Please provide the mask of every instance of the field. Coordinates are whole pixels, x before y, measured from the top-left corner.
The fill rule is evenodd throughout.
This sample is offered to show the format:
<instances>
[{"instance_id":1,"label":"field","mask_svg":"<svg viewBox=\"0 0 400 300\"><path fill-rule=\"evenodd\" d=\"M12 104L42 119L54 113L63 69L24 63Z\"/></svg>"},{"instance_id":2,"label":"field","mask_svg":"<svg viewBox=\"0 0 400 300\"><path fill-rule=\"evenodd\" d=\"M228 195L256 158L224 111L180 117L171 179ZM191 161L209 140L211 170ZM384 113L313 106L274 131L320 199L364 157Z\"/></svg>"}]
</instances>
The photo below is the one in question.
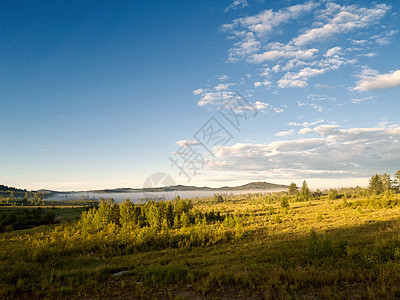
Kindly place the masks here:
<instances>
[{"instance_id":1,"label":"field","mask_svg":"<svg viewBox=\"0 0 400 300\"><path fill-rule=\"evenodd\" d=\"M400 297L400 195L389 191L379 196L356 190L332 195L315 193L307 201L282 193L215 197L185 201L177 199L169 204L149 203L142 205L123 204L118 207L110 201L104 203L97 209L89 210L78 220L84 208L59 207L56 217L60 222L22 230L0 233L0 298L65 298L112 299L116 298L175 299L227 299L236 298L275 299L302 298L391 299ZM118 217L112 214L118 209Z\"/></svg>"}]
</instances>

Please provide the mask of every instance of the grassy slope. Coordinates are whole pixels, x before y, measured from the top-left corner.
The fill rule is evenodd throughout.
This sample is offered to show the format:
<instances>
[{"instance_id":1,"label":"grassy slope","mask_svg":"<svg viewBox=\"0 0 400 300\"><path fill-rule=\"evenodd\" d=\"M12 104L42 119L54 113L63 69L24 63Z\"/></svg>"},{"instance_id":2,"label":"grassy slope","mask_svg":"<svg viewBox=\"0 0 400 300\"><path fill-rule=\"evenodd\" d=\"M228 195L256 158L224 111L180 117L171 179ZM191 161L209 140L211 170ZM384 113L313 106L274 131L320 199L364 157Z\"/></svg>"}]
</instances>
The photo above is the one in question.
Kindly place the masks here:
<instances>
[{"instance_id":1,"label":"grassy slope","mask_svg":"<svg viewBox=\"0 0 400 300\"><path fill-rule=\"evenodd\" d=\"M29 297L33 295L42 297L89 298L139 297L148 298L185 297L189 299L206 297L229 298L237 297L272 298L306 297L353 298L391 298L400 297L400 235L400 206L377 208L364 205L361 199L351 199L348 203L360 202L352 207L343 204L342 200L317 200L310 202L291 202L288 209L281 208L280 203L266 203L261 199L248 198L216 204L198 203L196 207L203 211L218 210L224 213L239 213L243 215L243 238L210 246L142 252L122 255L107 255L102 250L76 255L56 254L66 249L54 249L44 258L38 257L29 240L36 236L46 236L56 225L42 226L32 229L0 234L0 298ZM116 277L111 276L112 273L127 270L126 274ZM318 235L312 239L310 234L312 228ZM275 213L269 208L274 207Z\"/></svg>"}]
</instances>

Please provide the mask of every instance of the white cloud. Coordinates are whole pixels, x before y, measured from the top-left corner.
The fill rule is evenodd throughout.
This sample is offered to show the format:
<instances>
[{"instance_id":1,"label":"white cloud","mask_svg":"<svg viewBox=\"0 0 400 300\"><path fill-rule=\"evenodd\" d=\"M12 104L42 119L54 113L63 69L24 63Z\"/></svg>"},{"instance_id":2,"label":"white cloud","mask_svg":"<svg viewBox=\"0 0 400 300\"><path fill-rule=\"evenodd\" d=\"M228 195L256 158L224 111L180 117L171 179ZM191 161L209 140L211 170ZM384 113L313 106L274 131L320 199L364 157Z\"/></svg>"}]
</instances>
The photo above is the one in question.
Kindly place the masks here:
<instances>
[{"instance_id":1,"label":"white cloud","mask_svg":"<svg viewBox=\"0 0 400 300\"><path fill-rule=\"evenodd\" d=\"M269 107L271 105L268 103L261 102L259 101L255 101L257 102L253 103L253 105L257 110L261 111Z\"/></svg>"},{"instance_id":2,"label":"white cloud","mask_svg":"<svg viewBox=\"0 0 400 300\"><path fill-rule=\"evenodd\" d=\"M294 132L294 130L290 130L286 131L282 131L275 134L275 136L280 137L292 135Z\"/></svg>"},{"instance_id":3,"label":"white cloud","mask_svg":"<svg viewBox=\"0 0 400 300\"><path fill-rule=\"evenodd\" d=\"M282 58L289 59L294 59L297 61L303 59L307 60L313 57L319 50L314 48L310 49L303 50L290 45L286 45L279 43L271 43L267 46L269 50L264 52L260 54L254 54L249 60L256 63L262 63L266 61L274 61Z\"/></svg>"},{"instance_id":4,"label":"white cloud","mask_svg":"<svg viewBox=\"0 0 400 300\"><path fill-rule=\"evenodd\" d=\"M267 10L255 15L237 19L230 23L222 26L222 30L229 33L231 39L237 40L230 49L228 60L233 61L243 60L255 64L263 64L270 74L265 83L272 86L275 82L279 88L289 88L294 87L303 88L308 86L308 82L311 77L318 76L331 71L337 70L345 65L358 63L357 56L373 57L376 53L372 52L356 55L352 51L366 50L373 41L393 35L397 32L393 30L367 39L346 39L358 47L343 49L341 45L337 45L332 37L352 32L369 27L376 23L387 14L391 7L385 4L379 4L369 7L357 5L341 5L328 1L314 2L310 1L303 4L291 6L278 10ZM294 23L301 18L305 17L313 21L312 25L308 27L299 35L290 37L287 43L271 39L282 35L287 29L285 25L289 23ZM258 87L265 85L262 80L257 80L254 85ZM321 42L325 43L317 47L309 46ZM280 75L280 78L274 78L276 73L287 72Z\"/></svg>"},{"instance_id":5,"label":"white cloud","mask_svg":"<svg viewBox=\"0 0 400 300\"><path fill-rule=\"evenodd\" d=\"M277 112L275 113L280 113L284 111L284 109L280 108L273 108L273 111Z\"/></svg>"},{"instance_id":6,"label":"white cloud","mask_svg":"<svg viewBox=\"0 0 400 300\"><path fill-rule=\"evenodd\" d=\"M323 109L321 105L317 105L317 104L312 103L310 104L309 104L313 109L319 112L322 112L323 110Z\"/></svg>"},{"instance_id":7,"label":"white cloud","mask_svg":"<svg viewBox=\"0 0 400 300\"><path fill-rule=\"evenodd\" d=\"M304 128L298 131L300 132L297 133L302 134L306 134L311 133L314 131L310 128Z\"/></svg>"},{"instance_id":8,"label":"white cloud","mask_svg":"<svg viewBox=\"0 0 400 300\"><path fill-rule=\"evenodd\" d=\"M377 74L376 72L370 73L364 73L359 76L363 79L357 81L356 86L354 89L355 91L364 92L379 89L388 89L396 87L400 85L400 69L391 73L383 74Z\"/></svg>"},{"instance_id":9,"label":"white cloud","mask_svg":"<svg viewBox=\"0 0 400 300\"><path fill-rule=\"evenodd\" d=\"M296 73L290 72L286 73L283 78L278 81L278 85L280 88L295 87L304 87L308 85L307 80L311 77L313 77L324 73L329 69L316 69L308 67L301 69L300 71Z\"/></svg>"},{"instance_id":10,"label":"white cloud","mask_svg":"<svg viewBox=\"0 0 400 300\"><path fill-rule=\"evenodd\" d=\"M366 40L351 40L352 43L356 45L363 45L369 42Z\"/></svg>"},{"instance_id":11,"label":"white cloud","mask_svg":"<svg viewBox=\"0 0 400 300\"><path fill-rule=\"evenodd\" d=\"M301 125L304 127L311 127L324 122L324 120L316 120L318 121L311 122L307 122L307 121L302 123Z\"/></svg>"},{"instance_id":12,"label":"white cloud","mask_svg":"<svg viewBox=\"0 0 400 300\"><path fill-rule=\"evenodd\" d=\"M336 100L336 98L334 97L332 97L324 95L316 94L311 94L307 96L307 99L309 99L313 101L323 101Z\"/></svg>"},{"instance_id":13,"label":"white cloud","mask_svg":"<svg viewBox=\"0 0 400 300\"><path fill-rule=\"evenodd\" d=\"M203 89L197 89L193 91L193 94L196 95L202 94L204 91Z\"/></svg>"},{"instance_id":14,"label":"white cloud","mask_svg":"<svg viewBox=\"0 0 400 300\"><path fill-rule=\"evenodd\" d=\"M270 86L272 83L271 81L267 80L261 82L259 81L258 81L254 83L254 87Z\"/></svg>"},{"instance_id":15,"label":"white cloud","mask_svg":"<svg viewBox=\"0 0 400 300\"><path fill-rule=\"evenodd\" d=\"M314 87L319 88L331 89L333 88L332 86L318 83L314 84Z\"/></svg>"},{"instance_id":16,"label":"white cloud","mask_svg":"<svg viewBox=\"0 0 400 300\"><path fill-rule=\"evenodd\" d=\"M225 81L230 79L230 77L226 75L216 75L216 78L220 80L221 81Z\"/></svg>"},{"instance_id":17,"label":"white cloud","mask_svg":"<svg viewBox=\"0 0 400 300\"><path fill-rule=\"evenodd\" d=\"M232 23L223 25L221 29L228 30L245 30L253 33L259 35L264 35L271 32L280 25L296 18L300 17L303 13L308 12L314 9L320 5L320 4L309 1L304 4L296 5L276 11L269 9L262 12L256 15L243 18L235 19Z\"/></svg>"},{"instance_id":18,"label":"white cloud","mask_svg":"<svg viewBox=\"0 0 400 300\"><path fill-rule=\"evenodd\" d=\"M370 38L371 39L377 43L377 44L382 45L389 45L391 42L390 37L394 35L399 31L397 30L389 30L391 31L380 33L382 34L375 35Z\"/></svg>"},{"instance_id":19,"label":"white cloud","mask_svg":"<svg viewBox=\"0 0 400 300\"><path fill-rule=\"evenodd\" d=\"M176 141L176 144L182 147L194 145L198 145L199 143L198 141L182 140L178 140L180 141Z\"/></svg>"},{"instance_id":20,"label":"white cloud","mask_svg":"<svg viewBox=\"0 0 400 300\"><path fill-rule=\"evenodd\" d=\"M213 87L209 88L201 89L197 89L193 91L193 95L199 95L201 99L197 102L198 106L217 105L221 105L225 101L229 99L234 96L234 92L230 90L230 87L235 86L235 83L226 83L225 81L230 78L226 76L216 76L219 78L220 82Z\"/></svg>"},{"instance_id":21,"label":"white cloud","mask_svg":"<svg viewBox=\"0 0 400 300\"><path fill-rule=\"evenodd\" d=\"M233 83L221 83L219 84L213 88L217 91L221 91L228 90L230 87L236 85Z\"/></svg>"},{"instance_id":22,"label":"white cloud","mask_svg":"<svg viewBox=\"0 0 400 300\"><path fill-rule=\"evenodd\" d=\"M351 103L358 104L365 101L376 97L372 96L367 96L369 97L358 98L354 98L349 101L353 102Z\"/></svg>"},{"instance_id":23,"label":"white cloud","mask_svg":"<svg viewBox=\"0 0 400 300\"><path fill-rule=\"evenodd\" d=\"M377 172L387 172L396 171L400 160L400 126L396 124L382 124L378 127L345 129L338 125L319 125L313 129L309 128L303 130L302 134L313 132L320 136L315 138L275 141L268 144L250 144L238 143L230 147L222 147L215 161L210 162L209 168L222 171L261 172L269 170L278 177L287 177L291 176L301 178L308 176L321 178L338 177L342 178L359 176L368 177Z\"/></svg>"},{"instance_id":24,"label":"white cloud","mask_svg":"<svg viewBox=\"0 0 400 300\"><path fill-rule=\"evenodd\" d=\"M225 12L229 12L227 11L232 10L241 9L249 6L247 0L234 0L225 10Z\"/></svg>"},{"instance_id":25,"label":"white cloud","mask_svg":"<svg viewBox=\"0 0 400 300\"><path fill-rule=\"evenodd\" d=\"M373 57L377 56L377 53L375 52L369 52L371 53L359 54L357 55L360 56L369 57Z\"/></svg>"},{"instance_id":26,"label":"white cloud","mask_svg":"<svg viewBox=\"0 0 400 300\"><path fill-rule=\"evenodd\" d=\"M279 80L278 83L279 88L297 87L300 88L306 87L308 85L306 81L302 80L297 80L285 78L283 78Z\"/></svg>"},{"instance_id":27,"label":"white cloud","mask_svg":"<svg viewBox=\"0 0 400 300\"><path fill-rule=\"evenodd\" d=\"M342 54L342 48L338 46L331 48L327 50L326 54L323 56L329 57L336 56L334 55Z\"/></svg>"},{"instance_id":28,"label":"white cloud","mask_svg":"<svg viewBox=\"0 0 400 300\"><path fill-rule=\"evenodd\" d=\"M379 4L370 9L353 5L345 7L336 7L338 11L325 23L318 27L313 28L300 35L293 40L294 44L298 46L303 46L313 42L326 40L332 37L332 36L349 32L353 30L369 26L384 16L391 7L385 4Z\"/></svg>"},{"instance_id":29,"label":"white cloud","mask_svg":"<svg viewBox=\"0 0 400 300\"><path fill-rule=\"evenodd\" d=\"M243 18L236 19L231 23L222 25L222 30L230 33L234 38L238 38L240 40L230 49L229 60L234 61L245 58L254 61L254 57L262 47L262 43L260 40L268 39L268 35L272 34L282 23L286 23L290 21L298 18L304 14L311 11L321 4L310 1L303 4L295 5L276 11L270 10L266 10L256 15ZM257 56L257 61L267 60L280 55L285 55L282 53L272 53L261 56Z\"/></svg>"}]
</instances>

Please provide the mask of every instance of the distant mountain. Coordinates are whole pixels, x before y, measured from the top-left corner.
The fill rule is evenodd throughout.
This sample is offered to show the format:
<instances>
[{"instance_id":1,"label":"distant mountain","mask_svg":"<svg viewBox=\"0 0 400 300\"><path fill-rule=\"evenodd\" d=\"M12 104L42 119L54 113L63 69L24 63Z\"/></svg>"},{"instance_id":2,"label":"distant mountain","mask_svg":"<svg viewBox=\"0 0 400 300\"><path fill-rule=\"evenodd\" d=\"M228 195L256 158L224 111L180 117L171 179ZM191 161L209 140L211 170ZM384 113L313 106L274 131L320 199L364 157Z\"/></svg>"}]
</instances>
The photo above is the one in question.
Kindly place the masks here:
<instances>
[{"instance_id":1,"label":"distant mountain","mask_svg":"<svg viewBox=\"0 0 400 300\"><path fill-rule=\"evenodd\" d=\"M285 189L289 187L286 185L275 184L266 182L253 182L251 183L245 184L240 186L234 187L231 189L238 190L261 190L280 189Z\"/></svg>"},{"instance_id":2,"label":"distant mountain","mask_svg":"<svg viewBox=\"0 0 400 300\"><path fill-rule=\"evenodd\" d=\"M202 187L178 185L162 187L146 188L137 189L129 188L122 188L99 190L93 190L89 192L97 193L118 193L141 192L157 192L180 191L218 191L249 190L261 190L282 189L286 189L289 187L286 185L276 184L265 182L252 182L244 185L232 187L226 186L218 188L211 188L206 186Z\"/></svg>"},{"instance_id":3,"label":"distant mountain","mask_svg":"<svg viewBox=\"0 0 400 300\"><path fill-rule=\"evenodd\" d=\"M212 188L205 186L201 187L193 186L178 185L162 187L146 188L125 188L105 189L101 190L79 191L73 191L63 192L44 189L34 191L42 193L45 198L51 197L57 195L62 196L66 196L70 194L95 193L127 193L136 192L140 193L147 192L158 192L181 191L224 191L257 190L261 191L266 190L284 190L289 187L286 185L276 184L265 182L253 182L246 184L232 187L228 186L225 186L217 188ZM19 189L0 185L0 195L5 194L3 195L8 196L10 191L14 191L16 196L22 197L27 190L23 189Z\"/></svg>"}]
</instances>

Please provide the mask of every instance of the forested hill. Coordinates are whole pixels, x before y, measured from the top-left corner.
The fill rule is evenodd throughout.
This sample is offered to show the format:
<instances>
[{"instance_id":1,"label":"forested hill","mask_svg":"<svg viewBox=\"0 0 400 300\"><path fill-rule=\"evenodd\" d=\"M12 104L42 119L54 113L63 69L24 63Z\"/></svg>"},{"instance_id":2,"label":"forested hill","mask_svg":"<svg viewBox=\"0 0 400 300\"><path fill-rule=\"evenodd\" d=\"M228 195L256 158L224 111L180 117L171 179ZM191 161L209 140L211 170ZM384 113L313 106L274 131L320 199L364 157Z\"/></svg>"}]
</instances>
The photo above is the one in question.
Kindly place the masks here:
<instances>
[{"instance_id":1,"label":"forested hill","mask_svg":"<svg viewBox=\"0 0 400 300\"><path fill-rule=\"evenodd\" d=\"M21 189L13 187L9 187L5 185L0 185L0 196L6 197L13 196L19 198L19 197L23 197L27 191L26 189Z\"/></svg>"},{"instance_id":2,"label":"forested hill","mask_svg":"<svg viewBox=\"0 0 400 300\"><path fill-rule=\"evenodd\" d=\"M9 191L18 192L25 192L28 190L24 189L20 189L13 187L9 187L4 185L0 185L0 191L3 192L11 192Z\"/></svg>"},{"instance_id":3,"label":"forested hill","mask_svg":"<svg viewBox=\"0 0 400 300\"><path fill-rule=\"evenodd\" d=\"M260 190L279 189L284 189L289 187L286 185L275 184L266 182L253 182L251 183L250 183L232 188L232 189L237 190Z\"/></svg>"}]
</instances>

